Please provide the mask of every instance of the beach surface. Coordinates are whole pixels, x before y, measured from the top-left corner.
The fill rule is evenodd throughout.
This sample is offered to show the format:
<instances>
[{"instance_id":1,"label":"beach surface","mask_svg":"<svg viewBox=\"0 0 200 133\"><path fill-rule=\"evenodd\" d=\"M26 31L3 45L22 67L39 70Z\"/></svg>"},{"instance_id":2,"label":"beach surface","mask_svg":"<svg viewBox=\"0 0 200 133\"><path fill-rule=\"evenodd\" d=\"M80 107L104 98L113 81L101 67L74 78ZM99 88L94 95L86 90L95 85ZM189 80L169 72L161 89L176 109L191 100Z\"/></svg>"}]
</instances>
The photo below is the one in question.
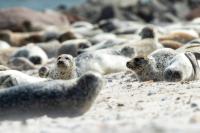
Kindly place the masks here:
<instances>
[{"instance_id":1,"label":"beach surface","mask_svg":"<svg viewBox=\"0 0 200 133\"><path fill-rule=\"evenodd\" d=\"M18 133L26 132L33 133L80 133L84 132L91 133L113 132L118 133L124 132L129 133L196 133L200 132L200 121L199 102L200 94L198 93L200 88L200 81L171 83L167 82L154 82L150 81L146 82L138 82L133 74L129 72L120 73L109 75L105 77L107 82L105 86L98 97L90 110L83 116L75 118L62 118L52 119L45 116L37 119L32 119L20 122L6 121L0 123L0 132L13 133L13 132Z\"/></svg>"}]
</instances>

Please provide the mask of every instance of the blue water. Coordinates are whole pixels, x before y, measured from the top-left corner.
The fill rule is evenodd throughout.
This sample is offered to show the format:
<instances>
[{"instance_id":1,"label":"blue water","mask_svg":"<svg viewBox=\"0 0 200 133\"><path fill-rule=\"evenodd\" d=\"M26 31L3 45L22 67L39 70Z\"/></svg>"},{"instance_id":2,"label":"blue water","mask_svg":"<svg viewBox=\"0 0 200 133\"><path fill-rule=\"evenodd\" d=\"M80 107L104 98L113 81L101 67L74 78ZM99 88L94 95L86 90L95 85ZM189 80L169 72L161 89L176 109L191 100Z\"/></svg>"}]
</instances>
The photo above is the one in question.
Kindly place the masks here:
<instances>
[{"instance_id":1,"label":"blue water","mask_svg":"<svg viewBox=\"0 0 200 133\"><path fill-rule=\"evenodd\" d=\"M17 7L26 7L34 9L41 10L52 8L56 8L58 5L63 4L67 6L68 7L69 7L83 3L86 0L0 0L0 8Z\"/></svg>"}]
</instances>

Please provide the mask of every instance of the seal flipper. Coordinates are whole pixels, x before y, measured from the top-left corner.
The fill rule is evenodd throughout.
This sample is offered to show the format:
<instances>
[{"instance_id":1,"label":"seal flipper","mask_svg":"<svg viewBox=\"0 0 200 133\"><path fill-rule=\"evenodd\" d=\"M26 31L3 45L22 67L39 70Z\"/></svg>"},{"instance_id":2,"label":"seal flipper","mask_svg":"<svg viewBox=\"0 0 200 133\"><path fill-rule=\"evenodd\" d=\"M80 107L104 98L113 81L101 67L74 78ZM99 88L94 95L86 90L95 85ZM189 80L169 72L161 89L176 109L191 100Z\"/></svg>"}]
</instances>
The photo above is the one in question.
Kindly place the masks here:
<instances>
[{"instance_id":1,"label":"seal flipper","mask_svg":"<svg viewBox=\"0 0 200 133\"><path fill-rule=\"evenodd\" d=\"M198 61L199 59L200 61L200 52L192 52Z\"/></svg>"},{"instance_id":2,"label":"seal flipper","mask_svg":"<svg viewBox=\"0 0 200 133\"><path fill-rule=\"evenodd\" d=\"M185 55L190 61L193 67L194 71L194 77L192 78L196 79L200 79L200 70L199 65L197 59L198 61L198 57L199 55L199 60L200 58L200 52L198 55L198 56L196 54L191 52L186 52Z\"/></svg>"}]
</instances>

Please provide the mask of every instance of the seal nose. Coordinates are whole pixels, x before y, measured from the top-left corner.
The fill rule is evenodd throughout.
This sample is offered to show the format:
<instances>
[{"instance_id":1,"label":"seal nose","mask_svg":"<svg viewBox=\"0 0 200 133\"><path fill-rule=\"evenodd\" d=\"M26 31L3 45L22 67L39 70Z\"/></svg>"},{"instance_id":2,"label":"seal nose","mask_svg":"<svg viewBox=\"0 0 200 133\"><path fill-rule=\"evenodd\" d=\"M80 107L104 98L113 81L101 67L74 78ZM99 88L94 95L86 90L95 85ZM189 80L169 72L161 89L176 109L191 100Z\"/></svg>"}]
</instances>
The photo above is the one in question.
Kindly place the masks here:
<instances>
[{"instance_id":1,"label":"seal nose","mask_svg":"<svg viewBox=\"0 0 200 133\"><path fill-rule=\"evenodd\" d=\"M29 59L32 63L36 65L37 64L41 64L42 62L42 61L41 57L37 56L31 56Z\"/></svg>"},{"instance_id":2,"label":"seal nose","mask_svg":"<svg viewBox=\"0 0 200 133\"><path fill-rule=\"evenodd\" d=\"M56 63L59 65L63 65L64 64L62 60L60 60Z\"/></svg>"},{"instance_id":3,"label":"seal nose","mask_svg":"<svg viewBox=\"0 0 200 133\"><path fill-rule=\"evenodd\" d=\"M167 81L172 82L176 82L181 81L181 76L182 78L181 74L182 75L180 71L175 70L171 70L169 69L165 71L164 74L164 79Z\"/></svg>"}]
</instances>

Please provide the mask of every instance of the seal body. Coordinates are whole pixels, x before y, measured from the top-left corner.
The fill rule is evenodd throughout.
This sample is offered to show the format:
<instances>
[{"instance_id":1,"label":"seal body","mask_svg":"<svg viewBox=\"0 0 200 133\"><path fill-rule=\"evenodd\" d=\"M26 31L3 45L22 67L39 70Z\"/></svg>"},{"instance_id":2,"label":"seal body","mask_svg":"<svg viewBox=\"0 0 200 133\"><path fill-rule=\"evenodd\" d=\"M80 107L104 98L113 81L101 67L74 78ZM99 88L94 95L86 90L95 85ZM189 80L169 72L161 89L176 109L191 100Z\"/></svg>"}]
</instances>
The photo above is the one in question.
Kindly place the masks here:
<instances>
[{"instance_id":1,"label":"seal body","mask_svg":"<svg viewBox=\"0 0 200 133\"><path fill-rule=\"evenodd\" d=\"M0 92L0 120L18 120L39 117L45 115L49 117L62 117L66 116L69 117L73 117L81 115L88 111L99 92L103 86L104 82L100 74L92 73L88 73L77 79L68 81L64 80L59 80L49 81L38 83L33 84L21 85L9 88L2 89Z\"/></svg>"},{"instance_id":2,"label":"seal body","mask_svg":"<svg viewBox=\"0 0 200 133\"><path fill-rule=\"evenodd\" d=\"M6 70L4 71L0 71L0 88L10 87L19 85L24 84L33 83L37 83L42 81L46 81L48 79L36 77L27 75L27 74L21 72L16 70Z\"/></svg>"},{"instance_id":3,"label":"seal body","mask_svg":"<svg viewBox=\"0 0 200 133\"><path fill-rule=\"evenodd\" d=\"M165 69L164 73L164 77L165 81L175 82L180 81L187 81L198 80L200 76L200 73L199 62L196 58L194 54L190 52L184 52L186 53L181 53L177 55L169 62L169 66Z\"/></svg>"},{"instance_id":4,"label":"seal body","mask_svg":"<svg viewBox=\"0 0 200 133\"><path fill-rule=\"evenodd\" d=\"M29 45L20 48L13 54L12 58L23 57L24 57L28 59L33 63L37 65L39 64L43 64L47 62L48 58L46 53L39 47L33 44L27 44Z\"/></svg>"},{"instance_id":5,"label":"seal body","mask_svg":"<svg viewBox=\"0 0 200 133\"><path fill-rule=\"evenodd\" d=\"M77 72L78 76L79 76L89 71L92 71L100 73L104 75L107 74L119 72L128 70L127 69L126 66L126 62L134 55L134 51L132 48L128 47L122 47L124 48L116 49L106 49L98 50L94 52L88 52L81 54L75 59L77 70Z\"/></svg>"},{"instance_id":6,"label":"seal body","mask_svg":"<svg viewBox=\"0 0 200 133\"><path fill-rule=\"evenodd\" d=\"M138 80L143 81L153 80L156 81L163 81L164 79L164 78L163 74L166 68L169 64L169 62L177 53L176 51L168 48L165 48L157 50L152 53L147 57L142 56L140 57L136 57L131 60L127 62L127 67L135 72L138 78Z\"/></svg>"},{"instance_id":7,"label":"seal body","mask_svg":"<svg viewBox=\"0 0 200 133\"><path fill-rule=\"evenodd\" d=\"M53 79L61 79L65 80L72 79L77 77L75 61L73 57L71 55L63 54L59 56L58 55L56 62L53 66L49 68L45 66L40 68L39 73L40 76L43 77Z\"/></svg>"}]
</instances>

